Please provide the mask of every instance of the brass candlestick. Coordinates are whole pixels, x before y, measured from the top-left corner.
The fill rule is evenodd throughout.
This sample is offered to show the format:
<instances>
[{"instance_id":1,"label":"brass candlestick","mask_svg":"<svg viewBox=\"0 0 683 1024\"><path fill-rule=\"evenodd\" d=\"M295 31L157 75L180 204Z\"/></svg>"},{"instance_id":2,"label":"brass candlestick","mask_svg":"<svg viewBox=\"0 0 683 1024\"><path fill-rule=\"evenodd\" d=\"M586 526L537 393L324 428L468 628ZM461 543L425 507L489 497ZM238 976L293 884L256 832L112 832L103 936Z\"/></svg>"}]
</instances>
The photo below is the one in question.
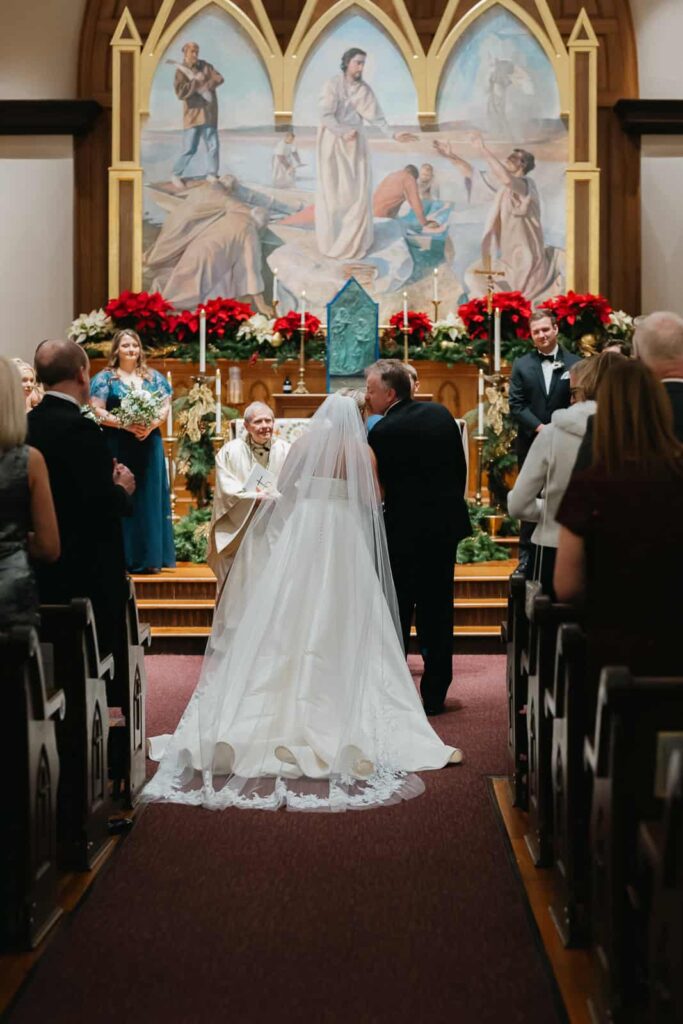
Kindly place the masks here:
<instances>
[{"instance_id":1,"label":"brass candlestick","mask_svg":"<svg viewBox=\"0 0 683 1024\"><path fill-rule=\"evenodd\" d=\"M441 300L433 299L432 303L434 310L434 314L433 321L435 324L438 320L438 311L441 304Z\"/></svg>"},{"instance_id":2,"label":"brass candlestick","mask_svg":"<svg viewBox=\"0 0 683 1024\"><path fill-rule=\"evenodd\" d=\"M403 361L406 365L409 361L409 357L408 353L409 349L409 345L408 341L410 333L410 328L404 325L401 329L403 336Z\"/></svg>"},{"instance_id":3,"label":"brass candlestick","mask_svg":"<svg viewBox=\"0 0 683 1024\"><path fill-rule=\"evenodd\" d=\"M483 504L482 493L483 461L483 448L487 439L485 434L474 434L473 439L476 445L477 451L477 483L475 495L475 505L480 508Z\"/></svg>"},{"instance_id":4,"label":"brass candlestick","mask_svg":"<svg viewBox=\"0 0 683 1024\"><path fill-rule=\"evenodd\" d=\"M305 339L307 332L307 328L301 326L298 328L300 336L299 371L299 380L293 394L310 394L305 384Z\"/></svg>"},{"instance_id":5,"label":"brass candlestick","mask_svg":"<svg viewBox=\"0 0 683 1024\"><path fill-rule=\"evenodd\" d=\"M279 299L275 298L277 299L273 299L271 305L272 305L273 317L277 320L278 316Z\"/></svg>"},{"instance_id":6,"label":"brass candlestick","mask_svg":"<svg viewBox=\"0 0 683 1024\"><path fill-rule=\"evenodd\" d=\"M176 463L174 457L174 449L177 438L172 435L167 435L162 438L165 455L167 462L172 522L176 522L180 518L176 511L176 506L177 498L175 492L176 468Z\"/></svg>"}]
</instances>

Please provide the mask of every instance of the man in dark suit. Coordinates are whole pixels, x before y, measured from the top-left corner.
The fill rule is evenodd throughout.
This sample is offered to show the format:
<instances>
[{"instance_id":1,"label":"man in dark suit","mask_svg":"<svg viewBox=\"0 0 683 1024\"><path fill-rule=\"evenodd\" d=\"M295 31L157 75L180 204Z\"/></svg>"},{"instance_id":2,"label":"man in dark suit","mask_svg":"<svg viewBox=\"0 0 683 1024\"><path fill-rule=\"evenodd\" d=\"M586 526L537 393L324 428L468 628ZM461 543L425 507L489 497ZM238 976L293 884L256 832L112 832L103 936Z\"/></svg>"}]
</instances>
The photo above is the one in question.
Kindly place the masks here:
<instances>
[{"instance_id":1,"label":"man in dark suit","mask_svg":"<svg viewBox=\"0 0 683 1024\"><path fill-rule=\"evenodd\" d=\"M41 603L65 603L76 597L89 597L93 605L100 652L115 654L125 640L126 571L120 518L129 511L129 497L135 489L134 476L125 466L113 462L100 428L82 415L80 407L89 400L89 363L85 352L73 342L48 340L38 346L35 356L36 377L45 386L45 398L28 416L28 443L41 451L47 464L60 532L61 556L56 563L35 565ZM110 688L110 703L114 703L120 687Z\"/></svg>"},{"instance_id":2,"label":"man in dark suit","mask_svg":"<svg viewBox=\"0 0 683 1024\"><path fill-rule=\"evenodd\" d=\"M509 394L510 411L518 426L516 445L519 467L523 465L530 448L537 435L550 422L554 411L569 407L570 399L569 368L581 358L560 347L558 340L558 326L554 315L551 311L537 310L530 316L530 332L534 350L519 358L513 363ZM532 534L535 524L522 522L520 532L520 570L525 571L529 566Z\"/></svg>"},{"instance_id":3,"label":"man in dark suit","mask_svg":"<svg viewBox=\"0 0 683 1024\"><path fill-rule=\"evenodd\" d=\"M634 335L634 355L641 360L662 383L667 393L672 406L674 435L683 443L683 318L674 313L666 312L656 312L644 318L638 323ZM577 456L574 472L588 468L592 462L594 416L590 416L585 434Z\"/></svg>"},{"instance_id":4,"label":"man in dark suit","mask_svg":"<svg viewBox=\"0 0 683 1024\"><path fill-rule=\"evenodd\" d=\"M397 594L404 644L407 653L413 611L419 646L425 660L420 692L427 715L443 712L445 696L452 680L453 617L453 576L458 541L472 533L465 501L466 465L460 430L451 414L440 404L412 401L410 375L398 360L380 360L366 370L367 400L372 412L383 415L367 437L376 458L380 482L384 492L385 520L390 560Z\"/></svg>"}]
</instances>

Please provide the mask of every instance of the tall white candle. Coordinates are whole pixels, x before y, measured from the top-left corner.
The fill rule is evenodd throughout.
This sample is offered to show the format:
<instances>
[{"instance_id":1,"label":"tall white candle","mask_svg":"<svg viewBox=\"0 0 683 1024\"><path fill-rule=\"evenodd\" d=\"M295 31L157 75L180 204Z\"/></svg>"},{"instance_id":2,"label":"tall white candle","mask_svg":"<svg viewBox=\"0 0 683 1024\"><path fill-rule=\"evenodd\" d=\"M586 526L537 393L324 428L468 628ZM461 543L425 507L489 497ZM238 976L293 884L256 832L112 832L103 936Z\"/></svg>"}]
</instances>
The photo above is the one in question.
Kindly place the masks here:
<instances>
[{"instance_id":1,"label":"tall white candle","mask_svg":"<svg viewBox=\"0 0 683 1024\"><path fill-rule=\"evenodd\" d=\"M167 431L167 436L172 436L173 432L172 396L172 374L170 370L167 373L167 381L170 389L169 402L166 427Z\"/></svg>"},{"instance_id":2,"label":"tall white candle","mask_svg":"<svg viewBox=\"0 0 683 1024\"><path fill-rule=\"evenodd\" d=\"M220 368L217 368L215 382L216 403L215 418L215 434L220 436L222 423L221 422L222 411L221 404L221 373Z\"/></svg>"},{"instance_id":3,"label":"tall white candle","mask_svg":"<svg viewBox=\"0 0 683 1024\"><path fill-rule=\"evenodd\" d=\"M273 276L273 289L272 298L274 304L278 299L278 269L274 267Z\"/></svg>"},{"instance_id":4,"label":"tall white candle","mask_svg":"<svg viewBox=\"0 0 683 1024\"><path fill-rule=\"evenodd\" d=\"M301 328L305 328L305 300L306 294L305 290L301 292L300 305L300 324Z\"/></svg>"},{"instance_id":5,"label":"tall white candle","mask_svg":"<svg viewBox=\"0 0 683 1024\"><path fill-rule=\"evenodd\" d=\"M494 314L494 372L500 372L501 364L501 310L497 308Z\"/></svg>"},{"instance_id":6,"label":"tall white candle","mask_svg":"<svg viewBox=\"0 0 683 1024\"><path fill-rule=\"evenodd\" d=\"M403 293L403 325L406 329L409 325L408 320L408 310L407 293L405 290Z\"/></svg>"},{"instance_id":7,"label":"tall white candle","mask_svg":"<svg viewBox=\"0 0 683 1024\"><path fill-rule=\"evenodd\" d=\"M199 373L202 374L206 372L206 314L204 309L200 310L199 353Z\"/></svg>"},{"instance_id":8,"label":"tall white candle","mask_svg":"<svg viewBox=\"0 0 683 1024\"><path fill-rule=\"evenodd\" d=\"M438 303L438 270L436 267L433 272L433 301Z\"/></svg>"},{"instance_id":9,"label":"tall white candle","mask_svg":"<svg viewBox=\"0 0 683 1024\"><path fill-rule=\"evenodd\" d=\"M482 369L480 369L478 379L478 434L483 436L484 430L484 374Z\"/></svg>"}]
</instances>

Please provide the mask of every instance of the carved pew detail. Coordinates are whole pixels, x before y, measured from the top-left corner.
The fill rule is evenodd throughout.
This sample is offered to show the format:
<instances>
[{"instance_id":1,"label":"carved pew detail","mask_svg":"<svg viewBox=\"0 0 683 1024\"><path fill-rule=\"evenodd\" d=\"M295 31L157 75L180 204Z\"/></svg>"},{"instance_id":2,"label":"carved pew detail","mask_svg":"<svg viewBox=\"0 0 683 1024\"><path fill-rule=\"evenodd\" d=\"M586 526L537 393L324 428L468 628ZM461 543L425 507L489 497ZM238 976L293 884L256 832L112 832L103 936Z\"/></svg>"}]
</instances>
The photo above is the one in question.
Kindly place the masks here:
<instances>
[{"instance_id":1,"label":"carved pew detail","mask_svg":"<svg viewBox=\"0 0 683 1024\"><path fill-rule=\"evenodd\" d=\"M525 612L525 589L526 579L523 574L516 572L510 576L510 590L508 599L507 620L502 627L502 637L507 649L507 664L506 669L508 708L508 747L509 777L513 805L526 811L528 804L527 775L527 733L525 715L527 700L527 675L525 654L529 638L528 622Z\"/></svg>"},{"instance_id":2,"label":"carved pew detail","mask_svg":"<svg viewBox=\"0 0 683 1024\"><path fill-rule=\"evenodd\" d=\"M122 791L126 806L134 807L145 781L145 705L147 684L143 649L151 644L151 631L147 624L140 625L133 581L128 579L129 592L126 613L127 646L124 655L128 662L124 667L116 666L117 676L121 671L126 687L126 700L123 708L124 720L123 725L113 727L111 737L117 763L112 773L114 778L114 798Z\"/></svg>"}]
</instances>

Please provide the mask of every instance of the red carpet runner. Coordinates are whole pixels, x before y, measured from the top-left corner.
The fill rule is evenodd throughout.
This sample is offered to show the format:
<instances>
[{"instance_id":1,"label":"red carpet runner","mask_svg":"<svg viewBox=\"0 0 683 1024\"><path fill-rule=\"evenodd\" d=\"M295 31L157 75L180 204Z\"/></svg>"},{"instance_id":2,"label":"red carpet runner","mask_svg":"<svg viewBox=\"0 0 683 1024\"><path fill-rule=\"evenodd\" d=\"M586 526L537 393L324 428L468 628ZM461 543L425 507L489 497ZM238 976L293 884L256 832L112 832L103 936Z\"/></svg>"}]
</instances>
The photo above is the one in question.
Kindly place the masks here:
<instances>
[{"instance_id":1,"label":"red carpet runner","mask_svg":"<svg viewBox=\"0 0 683 1024\"><path fill-rule=\"evenodd\" d=\"M457 657L448 713L434 721L444 740L464 748L466 764L425 775L426 793L413 801L388 808L337 815L232 811L214 813L191 808L152 805L146 808L85 901L58 934L8 1016L14 1024L126 1021L130 1024L214 1024L218 1021L254 1024L451 1022L455 1024L550 1023L562 1019L553 985L538 947L487 788L487 775L505 773L506 704L503 657ZM148 734L172 730L196 680L201 659L158 657L148 660L150 680Z\"/></svg>"}]
</instances>

